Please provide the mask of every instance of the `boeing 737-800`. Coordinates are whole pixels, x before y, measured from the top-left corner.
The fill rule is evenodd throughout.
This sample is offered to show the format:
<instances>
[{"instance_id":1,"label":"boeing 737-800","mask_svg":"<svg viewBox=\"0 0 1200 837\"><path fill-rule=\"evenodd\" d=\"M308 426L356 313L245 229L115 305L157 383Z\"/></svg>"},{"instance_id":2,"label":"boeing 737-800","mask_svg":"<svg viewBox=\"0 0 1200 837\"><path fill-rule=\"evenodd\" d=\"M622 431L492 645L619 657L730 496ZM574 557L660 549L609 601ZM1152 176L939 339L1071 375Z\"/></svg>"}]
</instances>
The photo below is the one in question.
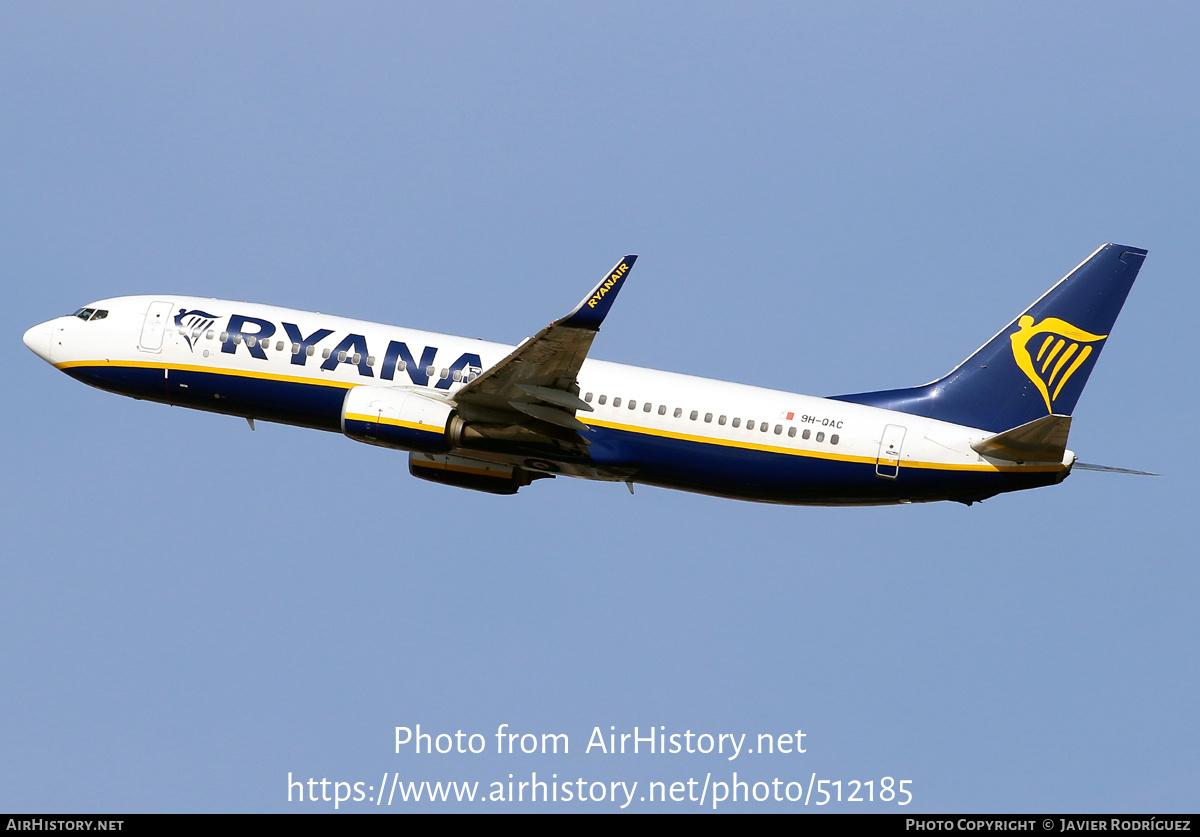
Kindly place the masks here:
<instances>
[{"instance_id":1,"label":"boeing 737-800","mask_svg":"<svg viewBox=\"0 0 1200 837\"><path fill-rule=\"evenodd\" d=\"M511 494L538 478L560 475L658 486L746 500L789 504L862 505L947 500L971 503L1005 492L1060 483L1079 464L1067 445L1071 414L1146 255L1146 250L1109 244L1101 247L948 375L919 387L821 398L588 359L593 340L635 263L635 255L624 257L572 312L515 347L258 304L170 295L130 296L102 300L27 330L23 341L37 355L79 381L118 394L246 418L341 432L355 441L407 451L411 473L425 479L498 494Z\"/></svg>"}]
</instances>

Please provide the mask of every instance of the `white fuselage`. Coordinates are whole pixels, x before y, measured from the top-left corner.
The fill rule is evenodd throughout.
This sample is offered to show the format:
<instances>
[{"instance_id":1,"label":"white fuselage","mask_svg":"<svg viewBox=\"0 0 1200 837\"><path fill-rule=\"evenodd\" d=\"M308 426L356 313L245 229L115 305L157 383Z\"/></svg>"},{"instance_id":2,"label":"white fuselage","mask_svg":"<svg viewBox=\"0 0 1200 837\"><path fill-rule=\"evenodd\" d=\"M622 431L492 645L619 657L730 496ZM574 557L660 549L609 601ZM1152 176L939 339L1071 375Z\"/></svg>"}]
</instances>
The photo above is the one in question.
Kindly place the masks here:
<instances>
[{"instance_id":1,"label":"white fuselage","mask_svg":"<svg viewBox=\"0 0 1200 837\"><path fill-rule=\"evenodd\" d=\"M555 471L569 475L647 483L740 498L789 503L871 503L980 497L1015 488L1061 481L1075 459L1069 451L1062 464L1024 466L983 457L970 446L992 435L988 431L864 405L589 359L578 373L579 394L594 410L576 414L596 435L589 461L552 461ZM31 328L24 338L31 349L58 368L90 384L124 394L245 417L338 431L341 396L359 385L408 387L452 403L457 390L511 353L512 346L260 304L178 296L132 296L97 301L84 310L106 310L104 319L58 318ZM530 451L492 451L485 458L522 464Z\"/></svg>"}]
</instances>

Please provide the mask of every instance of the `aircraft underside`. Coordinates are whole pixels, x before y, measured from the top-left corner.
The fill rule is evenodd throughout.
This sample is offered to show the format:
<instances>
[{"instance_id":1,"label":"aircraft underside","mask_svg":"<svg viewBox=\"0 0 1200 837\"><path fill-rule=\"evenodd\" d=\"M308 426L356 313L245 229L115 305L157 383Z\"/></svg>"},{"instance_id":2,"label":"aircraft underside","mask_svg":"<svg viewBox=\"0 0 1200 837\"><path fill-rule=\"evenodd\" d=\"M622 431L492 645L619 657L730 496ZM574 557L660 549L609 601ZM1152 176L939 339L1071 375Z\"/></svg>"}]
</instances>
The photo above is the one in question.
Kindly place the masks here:
<instances>
[{"instance_id":1,"label":"aircraft underside","mask_svg":"<svg viewBox=\"0 0 1200 837\"><path fill-rule=\"evenodd\" d=\"M881 477L875 461L847 462L802 455L773 453L596 426L587 431L590 444L582 455L551 441L541 445L495 443L451 450L455 455L505 463L530 472L531 477L560 475L663 487L722 497L790 505L877 505L948 500L971 503L1005 492L1056 484L1066 478L1069 469L1013 473L899 467L894 477ZM63 370L75 378L94 387L137 398L241 417L337 432L342 431L342 411L347 389L343 386L272 380L185 369L109 364L101 365L73 365Z\"/></svg>"}]
</instances>

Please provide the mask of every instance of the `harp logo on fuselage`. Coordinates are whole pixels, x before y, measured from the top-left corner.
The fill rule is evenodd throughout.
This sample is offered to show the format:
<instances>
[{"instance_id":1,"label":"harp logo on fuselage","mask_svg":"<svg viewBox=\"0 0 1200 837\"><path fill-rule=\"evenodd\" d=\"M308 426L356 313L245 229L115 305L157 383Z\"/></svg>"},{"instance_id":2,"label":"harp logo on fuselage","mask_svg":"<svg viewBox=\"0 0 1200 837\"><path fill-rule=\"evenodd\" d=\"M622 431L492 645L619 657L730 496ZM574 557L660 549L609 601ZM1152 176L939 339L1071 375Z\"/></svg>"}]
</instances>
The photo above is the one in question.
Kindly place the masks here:
<instances>
[{"instance_id":1,"label":"harp logo on fuselage","mask_svg":"<svg viewBox=\"0 0 1200 837\"><path fill-rule=\"evenodd\" d=\"M174 322L190 349L194 351L196 340L216 322L217 316L197 309L191 310L180 308L178 313L174 318Z\"/></svg>"}]
</instances>

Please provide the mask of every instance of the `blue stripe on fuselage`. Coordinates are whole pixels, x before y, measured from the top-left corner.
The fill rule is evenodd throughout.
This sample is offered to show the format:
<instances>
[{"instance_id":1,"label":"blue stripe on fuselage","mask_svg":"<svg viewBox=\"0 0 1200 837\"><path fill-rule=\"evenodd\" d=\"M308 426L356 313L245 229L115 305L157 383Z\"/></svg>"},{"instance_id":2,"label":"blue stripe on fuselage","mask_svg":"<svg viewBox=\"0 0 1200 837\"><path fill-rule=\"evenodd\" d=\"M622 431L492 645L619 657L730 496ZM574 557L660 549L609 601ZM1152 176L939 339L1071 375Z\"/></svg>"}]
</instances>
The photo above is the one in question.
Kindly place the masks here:
<instances>
[{"instance_id":1,"label":"blue stripe on fuselage","mask_svg":"<svg viewBox=\"0 0 1200 837\"><path fill-rule=\"evenodd\" d=\"M834 505L939 500L978 500L1005 492L1054 484L1066 477L1066 470L1043 472L1005 472L931 469L901 466L896 480L878 477L875 463L847 462L797 454L785 454L677 439L630 431L594 427L586 434L591 443L589 451L597 466L633 466L635 482L742 499L790 504L823 504Z\"/></svg>"},{"instance_id":2,"label":"blue stripe on fuselage","mask_svg":"<svg viewBox=\"0 0 1200 837\"><path fill-rule=\"evenodd\" d=\"M720 496L774 503L832 505L953 499L976 500L1004 492L1060 483L1068 471L1032 472L959 471L901 466L897 480L878 477L874 463L847 462L797 454L785 454L654 435L630 430L594 426L586 433L592 465L627 471L634 482ZM347 386L186 369L105 364L68 366L62 370L82 382L114 393L215 412L341 433L341 414ZM545 458L547 452L529 451Z\"/></svg>"},{"instance_id":3,"label":"blue stripe on fuselage","mask_svg":"<svg viewBox=\"0 0 1200 837\"><path fill-rule=\"evenodd\" d=\"M292 425L340 432L341 411L347 387L331 385L170 368L108 364L95 366L73 365L63 369L65 373L82 382L110 392L218 413L248 417Z\"/></svg>"}]
</instances>

